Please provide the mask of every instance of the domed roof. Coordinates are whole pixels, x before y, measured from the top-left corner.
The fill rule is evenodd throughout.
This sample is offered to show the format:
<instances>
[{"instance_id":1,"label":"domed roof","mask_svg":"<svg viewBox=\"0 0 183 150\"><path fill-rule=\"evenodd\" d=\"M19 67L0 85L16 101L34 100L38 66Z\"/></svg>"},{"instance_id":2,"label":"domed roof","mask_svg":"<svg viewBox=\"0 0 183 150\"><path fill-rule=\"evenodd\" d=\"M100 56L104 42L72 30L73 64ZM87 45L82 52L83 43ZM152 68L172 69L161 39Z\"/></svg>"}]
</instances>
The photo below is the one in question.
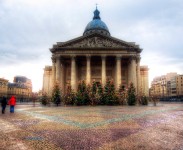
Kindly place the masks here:
<instances>
[{"instance_id":1,"label":"domed roof","mask_svg":"<svg viewBox=\"0 0 183 150\"><path fill-rule=\"evenodd\" d=\"M106 35L110 35L107 25L102 21L101 20L99 15L100 13L96 7L96 10L94 12L94 16L92 21L88 23L83 34L83 35L87 35L92 33L96 31Z\"/></svg>"}]
</instances>

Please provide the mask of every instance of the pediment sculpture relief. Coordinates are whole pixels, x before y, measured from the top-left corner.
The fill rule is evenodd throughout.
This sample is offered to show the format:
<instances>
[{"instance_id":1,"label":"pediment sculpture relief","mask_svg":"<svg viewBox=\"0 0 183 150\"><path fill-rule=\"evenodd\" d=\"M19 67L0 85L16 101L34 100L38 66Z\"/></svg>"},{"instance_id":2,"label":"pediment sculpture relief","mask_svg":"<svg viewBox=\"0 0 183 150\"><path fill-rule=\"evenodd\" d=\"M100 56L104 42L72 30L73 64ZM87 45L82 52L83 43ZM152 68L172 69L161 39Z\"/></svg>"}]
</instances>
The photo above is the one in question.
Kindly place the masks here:
<instances>
[{"instance_id":1,"label":"pediment sculpture relief","mask_svg":"<svg viewBox=\"0 0 183 150\"><path fill-rule=\"evenodd\" d=\"M63 44L63 47L70 47L85 48L90 48L103 47L110 48L114 47L116 48L120 48L127 47L121 43L112 41L112 40L102 38L98 37L91 37L93 38L89 38L83 39L83 40L76 43L72 43L65 46Z\"/></svg>"}]
</instances>

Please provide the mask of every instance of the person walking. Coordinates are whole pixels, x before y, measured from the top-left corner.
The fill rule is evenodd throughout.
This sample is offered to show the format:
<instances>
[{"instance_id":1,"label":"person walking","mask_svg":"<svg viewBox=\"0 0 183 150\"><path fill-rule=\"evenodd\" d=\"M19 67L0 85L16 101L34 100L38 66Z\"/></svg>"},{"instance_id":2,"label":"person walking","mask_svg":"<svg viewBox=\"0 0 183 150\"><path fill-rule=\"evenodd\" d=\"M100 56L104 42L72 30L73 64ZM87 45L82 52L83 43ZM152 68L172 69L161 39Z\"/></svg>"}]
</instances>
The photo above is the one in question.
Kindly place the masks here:
<instances>
[{"instance_id":1,"label":"person walking","mask_svg":"<svg viewBox=\"0 0 183 150\"><path fill-rule=\"evenodd\" d=\"M2 110L2 114L6 113L5 112L6 107L7 103L7 100L5 96L4 95L1 102Z\"/></svg>"},{"instance_id":2,"label":"person walking","mask_svg":"<svg viewBox=\"0 0 183 150\"><path fill-rule=\"evenodd\" d=\"M14 107L16 104L16 100L15 96L12 96L9 101L8 103L10 106L10 113L14 113Z\"/></svg>"},{"instance_id":3,"label":"person walking","mask_svg":"<svg viewBox=\"0 0 183 150\"><path fill-rule=\"evenodd\" d=\"M56 105L58 106L60 103L60 97L58 95L56 98Z\"/></svg>"}]
</instances>

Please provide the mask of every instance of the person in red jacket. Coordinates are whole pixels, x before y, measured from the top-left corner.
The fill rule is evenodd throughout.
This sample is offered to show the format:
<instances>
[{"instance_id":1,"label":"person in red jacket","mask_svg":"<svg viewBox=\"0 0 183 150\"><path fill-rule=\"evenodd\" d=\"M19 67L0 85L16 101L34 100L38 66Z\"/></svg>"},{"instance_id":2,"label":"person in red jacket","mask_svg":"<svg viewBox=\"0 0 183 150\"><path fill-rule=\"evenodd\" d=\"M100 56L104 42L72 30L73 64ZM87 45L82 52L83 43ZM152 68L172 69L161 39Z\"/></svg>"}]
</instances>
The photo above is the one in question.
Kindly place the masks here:
<instances>
[{"instance_id":1,"label":"person in red jacket","mask_svg":"<svg viewBox=\"0 0 183 150\"><path fill-rule=\"evenodd\" d=\"M10 113L14 113L14 107L16 104L16 100L15 96L12 96L9 101L8 103L10 106Z\"/></svg>"}]
</instances>

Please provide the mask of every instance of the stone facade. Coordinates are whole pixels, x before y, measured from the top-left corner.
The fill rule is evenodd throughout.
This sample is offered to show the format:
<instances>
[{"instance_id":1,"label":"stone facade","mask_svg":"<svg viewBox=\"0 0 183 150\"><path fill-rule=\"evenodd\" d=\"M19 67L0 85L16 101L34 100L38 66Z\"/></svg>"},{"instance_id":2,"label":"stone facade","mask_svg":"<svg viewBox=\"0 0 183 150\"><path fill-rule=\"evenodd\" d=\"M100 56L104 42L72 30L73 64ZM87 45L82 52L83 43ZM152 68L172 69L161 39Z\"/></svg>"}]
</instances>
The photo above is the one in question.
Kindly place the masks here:
<instances>
[{"instance_id":1,"label":"stone facade","mask_svg":"<svg viewBox=\"0 0 183 150\"><path fill-rule=\"evenodd\" d=\"M7 96L8 88L8 80L4 79L5 78L0 78L0 98L4 97L2 96Z\"/></svg>"},{"instance_id":2,"label":"stone facade","mask_svg":"<svg viewBox=\"0 0 183 150\"><path fill-rule=\"evenodd\" d=\"M137 80L141 83L137 85L142 86L140 88L142 89L139 91L141 91L143 95L149 96L149 75L148 74L149 70L148 66L141 66L140 69L140 80L141 81Z\"/></svg>"},{"instance_id":3,"label":"stone facade","mask_svg":"<svg viewBox=\"0 0 183 150\"><path fill-rule=\"evenodd\" d=\"M22 100L27 100L31 98L32 94L32 84L31 80L23 76L15 76L13 82L13 83L8 82L8 80L0 78L0 99L3 96L7 96L5 97L9 98L14 95L15 97L16 95L17 100L24 99Z\"/></svg>"},{"instance_id":4,"label":"stone facade","mask_svg":"<svg viewBox=\"0 0 183 150\"><path fill-rule=\"evenodd\" d=\"M151 96L162 97L170 97L183 96L183 75L179 75L179 74L172 72L174 73L168 73L165 75L164 75L154 78L151 84L150 93Z\"/></svg>"},{"instance_id":5,"label":"stone facade","mask_svg":"<svg viewBox=\"0 0 183 150\"><path fill-rule=\"evenodd\" d=\"M8 83L8 91L7 96L9 99L12 95L16 96L16 97L18 101L22 101L29 100L31 98L32 94L32 84L31 80L24 76L15 76L13 82L14 83Z\"/></svg>"},{"instance_id":6,"label":"stone facade","mask_svg":"<svg viewBox=\"0 0 183 150\"><path fill-rule=\"evenodd\" d=\"M52 66L46 66L44 70L43 85L43 91L50 95L51 95L52 88L55 82L59 83L64 94L68 86L71 85L71 87L76 93L79 80L85 80L87 84L91 84L92 81L100 82L104 85L106 84L106 80L110 79L114 80L116 89L119 88L119 85L122 84L127 88L132 81L138 93L142 92L148 95L148 69L142 69L145 73L144 77L142 74L142 81L141 78L140 55L142 49L133 42L126 42L122 40L110 36L109 31L97 25L92 25L94 20L100 21L99 19L93 19L92 24L87 26L87 31L84 32L83 36L70 40L66 42L57 42L50 50L52 54ZM98 18L100 17L94 16L94 18ZM105 30L105 32L102 31Z\"/></svg>"},{"instance_id":7,"label":"stone facade","mask_svg":"<svg viewBox=\"0 0 183 150\"><path fill-rule=\"evenodd\" d=\"M178 75L176 78L176 84L177 82L176 86L176 90L177 96L182 96L183 98L183 75Z\"/></svg>"}]
</instances>

